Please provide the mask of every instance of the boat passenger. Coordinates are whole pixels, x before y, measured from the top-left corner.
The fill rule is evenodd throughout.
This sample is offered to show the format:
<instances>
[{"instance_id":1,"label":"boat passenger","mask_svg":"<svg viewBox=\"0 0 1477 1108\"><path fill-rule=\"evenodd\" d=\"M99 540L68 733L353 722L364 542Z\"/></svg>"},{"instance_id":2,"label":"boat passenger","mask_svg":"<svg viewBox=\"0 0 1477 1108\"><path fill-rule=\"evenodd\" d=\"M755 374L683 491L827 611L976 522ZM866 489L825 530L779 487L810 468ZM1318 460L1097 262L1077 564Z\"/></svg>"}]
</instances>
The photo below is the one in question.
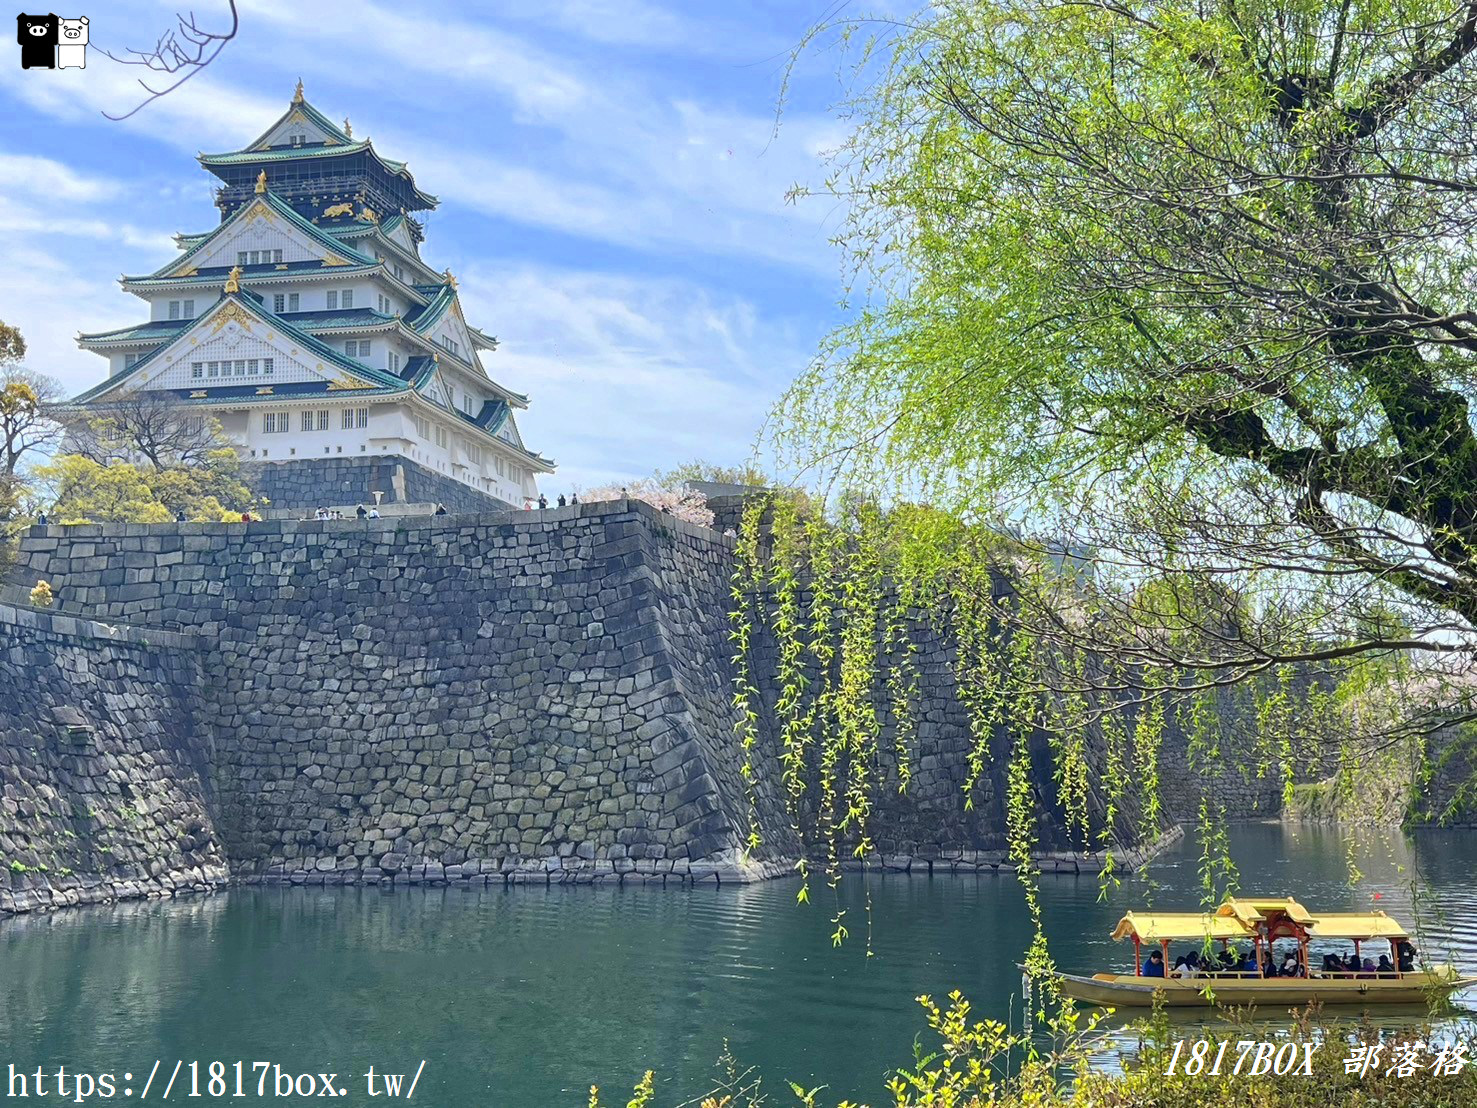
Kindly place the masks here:
<instances>
[{"instance_id":1,"label":"boat passenger","mask_svg":"<svg viewBox=\"0 0 1477 1108\"><path fill-rule=\"evenodd\" d=\"M1154 949L1142 967L1142 976L1165 978L1165 967L1161 950Z\"/></svg>"},{"instance_id":2,"label":"boat passenger","mask_svg":"<svg viewBox=\"0 0 1477 1108\"><path fill-rule=\"evenodd\" d=\"M1287 977L1306 977L1306 972L1295 952L1288 952L1283 961L1280 971L1280 976Z\"/></svg>"},{"instance_id":3,"label":"boat passenger","mask_svg":"<svg viewBox=\"0 0 1477 1108\"><path fill-rule=\"evenodd\" d=\"M1324 975L1330 975L1339 972L1342 968L1341 963L1337 955L1332 953L1325 953L1322 959L1321 968Z\"/></svg>"},{"instance_id":4,"label":"boat passenger","mask_svg":"<svg viewBox=\"0 0 1477 1108\"><path fill-rule=\"evenodd\" d=\"M1409 973L1414 971L1414 963L1417 949L1407 940L1400 940L1397 944L1397 964L1400 973Z\"/></svg>"},{"instance_id":5,"label":"boat passenger","mask_svg":"<svg viewBox=\"0 0 1477 1108\"><path fill-rule=\"evenodd\" d=\"M1395 976L1395 967L1390 961L1389 956L1382 954L1378 960L1376 971L1379 976L1384 977Z\"/></svg>"}]
</instances>

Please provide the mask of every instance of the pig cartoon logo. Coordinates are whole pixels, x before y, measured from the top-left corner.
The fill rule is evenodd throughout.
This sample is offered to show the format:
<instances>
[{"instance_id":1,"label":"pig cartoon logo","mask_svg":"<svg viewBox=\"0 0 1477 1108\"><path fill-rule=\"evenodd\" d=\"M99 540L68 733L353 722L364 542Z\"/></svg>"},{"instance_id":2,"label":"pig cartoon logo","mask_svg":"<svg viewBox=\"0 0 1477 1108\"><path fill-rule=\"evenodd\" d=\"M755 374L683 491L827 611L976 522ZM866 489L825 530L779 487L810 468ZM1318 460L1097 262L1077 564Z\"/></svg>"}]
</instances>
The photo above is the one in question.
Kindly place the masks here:
<instances>
[{"instance_id":1,"label":"pig cartoon logo","mask_svg":"<svg viewBox=\"0 0 1477 1108\"><path fill-rule=\"evenodd\" d=\"M88 17L82 16L75 18L60 18L59 25L57 60L57 68L85 68L89 26Z\"/></svg>"},{"instance_id":2,"label":"pig cartoon logo","mask_svg":"<svg viewBox=\"0 0 1477 1108\"><path fill-rule=\"evenodd\" d=\"M59 19L54 14L40 15L19 14L18 19L17 41L21 47L21 64L24 69L37 68L55 69L55 49L59 40Z\"/></svg>"}]
</instances>

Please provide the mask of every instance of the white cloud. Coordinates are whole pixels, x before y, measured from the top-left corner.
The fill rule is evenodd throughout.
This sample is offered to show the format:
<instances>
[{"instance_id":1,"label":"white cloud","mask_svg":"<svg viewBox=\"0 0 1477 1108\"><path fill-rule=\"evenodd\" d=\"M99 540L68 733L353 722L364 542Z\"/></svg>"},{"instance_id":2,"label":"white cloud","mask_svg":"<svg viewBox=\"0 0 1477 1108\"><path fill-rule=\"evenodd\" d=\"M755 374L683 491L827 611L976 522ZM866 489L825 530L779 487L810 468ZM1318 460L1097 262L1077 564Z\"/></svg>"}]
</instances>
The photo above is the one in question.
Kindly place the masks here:
<instances>
[{"instance_id":1,"label":"white cloud","mask_svg":"<svg viewBox=\"0 0 1477 1108\"><path fill-rule=\"evenodd\" d=\"M529 446L557 459L561 469L547 484L552 491L637 478L699 457L716 462L738 462L748 457L756 429L786 381L803 363L813 337L760 315L752 303L677 280L636 278L599 272L523 267L472 267L461 283L470 321L487 323L500 340L499 350L483 358L492 377L531 396L531 407L519 420Z\"/></svg>"},{"instance_id":2,"label":"white cloud","mask_svg":"<svg viewBox=\"0 0 1477 1108\"><path fill-rule=\"evenodd\" d=\"M68 202L93 202L113 196L120 190L120 183L113 179L84 175L61 163L49 158L30 155L0 152L0 178L5 181L10 192Z\"/></svg>"},{"instance_id":3,"label":"white cloud","mask_svg":"<svg viewBox=\"0 0 1477 1108\"><path fill-rule=\"evenodd\" d=\"M174 94L159 99L137 114L117 124L109 124L101 113L119 114L138 104L144 95L137 82L141 69L113 62L95 50L89 50L87 69L58 71L65 80L37 80L34 74L14 66L0 66L0 89L35 113L70 123L108 125L153 138L190 151L234 149L257 135L263 127L285 109L284 99L267 99L227 85L209 69ZM75 74L86 74L85 79L70 79Z\"/></svg>"}]
</instances>

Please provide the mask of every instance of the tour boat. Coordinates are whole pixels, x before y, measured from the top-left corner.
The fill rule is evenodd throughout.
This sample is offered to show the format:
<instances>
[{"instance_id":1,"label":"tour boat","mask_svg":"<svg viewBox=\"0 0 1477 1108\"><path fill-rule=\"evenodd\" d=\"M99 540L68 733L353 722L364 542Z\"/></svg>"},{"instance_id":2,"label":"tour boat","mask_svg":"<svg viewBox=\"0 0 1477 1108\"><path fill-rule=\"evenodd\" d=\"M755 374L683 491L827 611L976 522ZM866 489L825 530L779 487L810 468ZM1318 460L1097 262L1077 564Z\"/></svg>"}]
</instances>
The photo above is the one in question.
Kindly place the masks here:
<instances>
[{"instance_id":1,"label":"tour boat","mask_svg":"<svg viewBox=\"0 0 1477 1108\"><path fill-rule=\"evenodd\" d=\"M1409 945L1408 931L1385 912L1313 914L1292 898L1230 898L1212 913L1128 912L1111 933L1114 940L1133 939L1134 971L1126 974L1059 975L1060 990L1072 999L1110 1007L1150 1007L1159 996L1167 1006L1303 1005L1315 1000L1326 1005L1420 1004L1477 982L1477 977L1465 976L1450 967L1400 970L1402 948ZM1272 944L1285 941L1294 945L1299 976L1264 976L1257 970L1218 970L1173 977L1169 952L1170 942L1190 944L1194 952L1234 949L1249 950L1258 966ZM1352 942L1356 959L1366 943L1388 944L1390 972L1324 971L1309 964L1309 943L1322 940ZM1165 977L1144 975L1144 958L1156 948L1162 954Z\"/></svg>"}]
</instances>

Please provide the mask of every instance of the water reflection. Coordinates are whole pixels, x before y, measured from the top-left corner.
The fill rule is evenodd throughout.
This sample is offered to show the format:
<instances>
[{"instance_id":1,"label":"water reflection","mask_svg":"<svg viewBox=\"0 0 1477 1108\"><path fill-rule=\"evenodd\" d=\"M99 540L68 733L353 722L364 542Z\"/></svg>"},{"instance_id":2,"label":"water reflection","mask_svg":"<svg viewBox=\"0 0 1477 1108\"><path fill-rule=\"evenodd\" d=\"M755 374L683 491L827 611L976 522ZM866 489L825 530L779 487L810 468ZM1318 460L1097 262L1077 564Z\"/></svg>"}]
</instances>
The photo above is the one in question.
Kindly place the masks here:
<instances>
[{"instance_id":1,"label":"water reflection","mask_svg":"<svg viewBox=\"0 0 1477 1108\"><path fill-rule=\"evenodd\" d=\"M1029 939L1029 922L1014 878L992 876L854 879L798 908L793 882L681 892L647 887L371 890L253 889L204 900L128 905L12 921L0 928L0 1040L26 1064L130 1068L157 1057L269 1059L306 1071L412 1070L425 1057L428 1103L580 1104L590 1082L626 1088L644 1066L655 1066L668 1089L690 1094L703 1086L726 1040L741 1063L760 1067L770 1081L831 1082L831 1095L876 1098L884 1071L907 1062L922 1022L914 997L962 988L984 1016L1020 1018L1018 958ZM1417 927L1423 949L1477 970L1475 932L1477 837L1469 833L1366 834L1352 841L1328 828L1257 825L1235 829L1231 845L1248 891L1295 895L1315 911L1384 908ZM1063 968L1088 972L1128 965L1127 949L1106 937L1115 919L1130 907L1189 908L1197 901L1196 846L1186 843L1145 878L1131 880L1103 901L1095 877L1044 877L1042 899L1054 952ZM851 939L839 951L831 948L829 917L844 908ZM1363 876L1349 881L1350 858ZM1418 880L1430 894L1412 899Z\"/></svg>"}]
</instances>

